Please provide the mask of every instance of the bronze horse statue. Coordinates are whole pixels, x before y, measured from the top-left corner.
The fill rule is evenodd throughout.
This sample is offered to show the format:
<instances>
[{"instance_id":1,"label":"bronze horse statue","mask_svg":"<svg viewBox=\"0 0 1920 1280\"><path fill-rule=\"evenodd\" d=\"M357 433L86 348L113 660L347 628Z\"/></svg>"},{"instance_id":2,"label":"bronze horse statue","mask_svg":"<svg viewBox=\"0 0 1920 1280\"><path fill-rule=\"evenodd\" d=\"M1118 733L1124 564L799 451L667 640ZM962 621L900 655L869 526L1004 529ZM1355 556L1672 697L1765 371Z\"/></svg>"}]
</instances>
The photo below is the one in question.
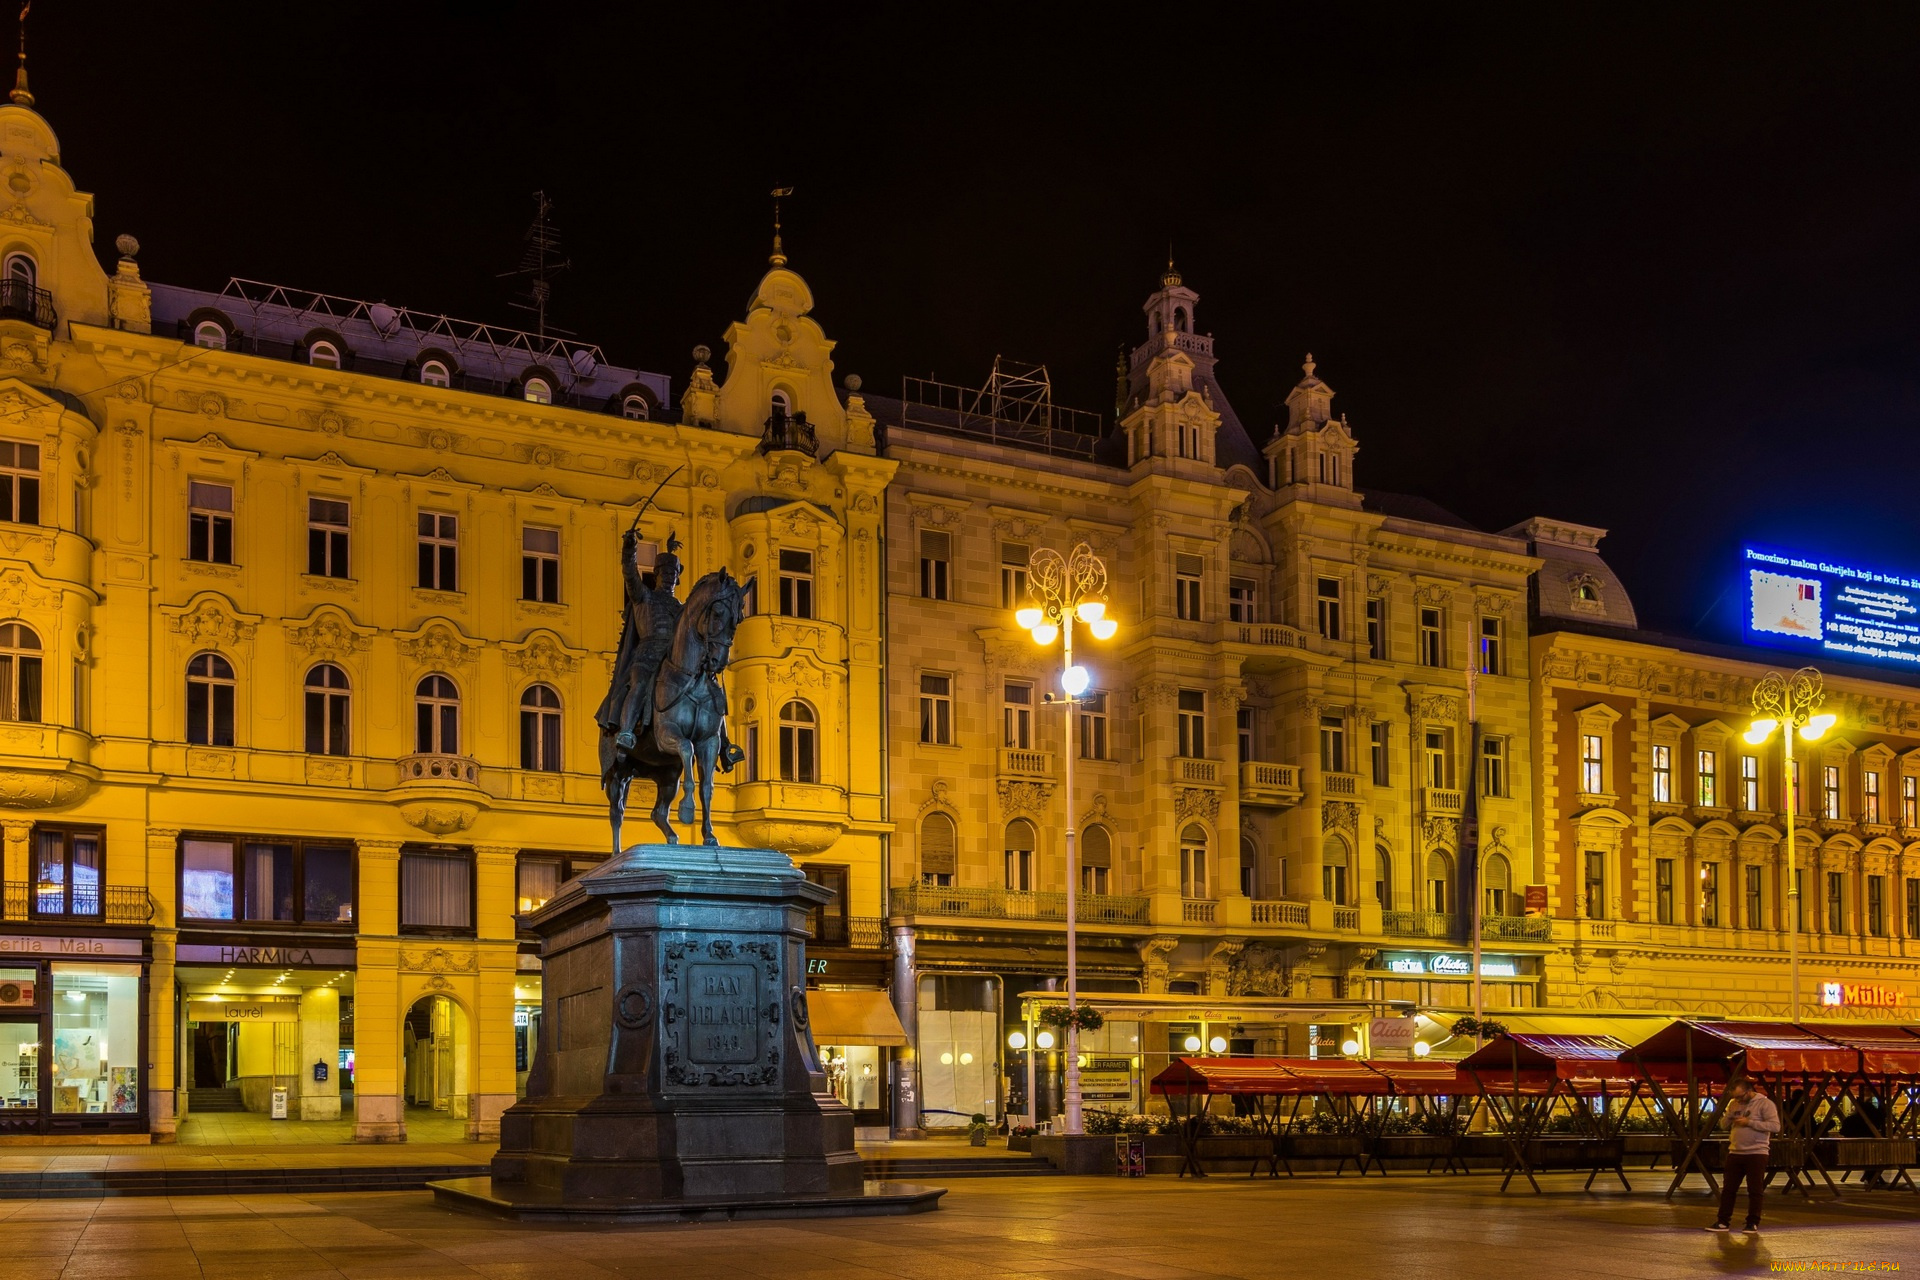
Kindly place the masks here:
<instances>
[{"instance_id":1,"label":"bronze horse statue","mask_svg":"<svg viewBox=\"0 0 1920 1280\"><path fill-rule=\"evenodd\" d=\"M614 733L603 730L599 749L603 783L608 795L615 856L623 852L621 834L629 784L635 777L652 781L657 792L651 815L668 845L680 842L669 820L669 807L677 789L681 792L678 821L689 826L693 821L696 787L700 802L703 844L713 846L719 843L713 829L711 807L715 768L727 773L743 757L725 733L726 696L717 676L728 665L731 644L744 612L745 590L723 567L704 576L693 586L674 626L671 643L652 682L652 719L631 748L620 745Z\"/></svg>"}]
</instances>

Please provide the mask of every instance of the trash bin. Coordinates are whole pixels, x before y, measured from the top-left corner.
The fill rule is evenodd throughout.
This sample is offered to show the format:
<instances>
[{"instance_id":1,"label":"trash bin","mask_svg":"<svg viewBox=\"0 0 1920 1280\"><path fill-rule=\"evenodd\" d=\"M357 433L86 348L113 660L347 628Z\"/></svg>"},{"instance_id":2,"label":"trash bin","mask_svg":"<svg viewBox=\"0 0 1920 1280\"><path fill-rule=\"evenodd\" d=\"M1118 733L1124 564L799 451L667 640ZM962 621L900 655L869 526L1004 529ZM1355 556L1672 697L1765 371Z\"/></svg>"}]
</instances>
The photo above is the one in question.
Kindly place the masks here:
<instances>
[{"instance_id":1,"label":"trash bin","mask_svg":"<svg viewBox=\"0 0 1920 1280\"><path fill-rule=\"evenodd\" d=\"M284 1087L276 1087L272 1090L271 1101L271 1118L275 1120L284 1120L288 1118L288 1089Z\"/></svg>"}]
</instances>

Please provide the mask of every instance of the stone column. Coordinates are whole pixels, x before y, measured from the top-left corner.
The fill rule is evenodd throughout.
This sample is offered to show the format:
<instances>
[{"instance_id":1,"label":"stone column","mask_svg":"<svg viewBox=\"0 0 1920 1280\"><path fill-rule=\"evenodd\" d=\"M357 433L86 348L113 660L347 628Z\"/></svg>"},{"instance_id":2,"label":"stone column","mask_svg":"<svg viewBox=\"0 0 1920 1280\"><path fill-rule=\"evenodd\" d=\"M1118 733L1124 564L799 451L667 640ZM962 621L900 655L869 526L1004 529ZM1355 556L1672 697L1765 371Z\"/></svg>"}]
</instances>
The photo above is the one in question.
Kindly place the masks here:
<instances>
[{"instance_id":1,"label":"stone column","mask_svg":"<svg viewBox=\"0 0 1920 1280\"><path fill-rule=\"evenodd\" d=\"M920 1124L918 1061L916 939L912 924L897 923L892 926L894 942L893 974L890 994L897 1015L910 1044L895 1051L893 1062L893 1129L895 1138L916 1139L926 1136Z\"/></svg>"},{"instance_id":2,"label":"stone column","mask_svg":"<svg viewBox=\"0 0 1920 1280\"><path fill-rule=\"evenodd\" d=\"M338 1120L341 1113L340 1086L338 1064L340 1011L338 989L322 986L305 989L300 997L299 1019L298 1099L300 1120ZM327 1079L323 1082L313 1079L316 1062L327 1066Z\"/></svg>"},{"instance_id":3,"label":"stone column","mask_svg":"<svg viewBox=\"0 0 1920 1280\"><path fill-rule=\"evenodd\" d=\"M15 883L28 886L28 899L31 898L32 869L29 845L33 822L27 819L7 819L0 822L0 830L4 830L4 880L8 883ZM28 900L23 900L20 904L22 920L28 907Z\"/></svg>"},{"instance_id":4,"label":"stone column","mask_svg":"<svg viewBox=\"0 0 1920 1280\"><path fill-rule=\"evenodd\" d=\"M398 961L399 855L402 841L357 840L360 912L355 981L355 1142L406 1142L402 1079L400 1023L405 1011L399 1007Z\"/></svg>"},{"instance_id":5,"label":"stone column","mask_svg":"<svg viewBox=\"0 0 1920 1280\"><path fill-rule=\"evenodd\" d=\"M515 925L517 845L474 845L477 884L478 972L471 1030L474 1056L469 1078L467 1138L477 1141L498 1141L501 1115L516 1102L513 1009L516 960Z\"/></svg>"},{"instance_id":6,"label":"stone column","mask_svg":"<svg viewBox=\"0 0 1920 1280\"><path fill-rule=\"evenodd\" d=\"M182 1032L176 995L175 964L177 936L177 905L175 897L179 829L150 827L147 831L143 882L148 886L154 907L151 942L152 960L149 972L147 1088L150 1131L154 1142L175 1142L179 1118L186 1114L186 1089L180 1077L177 1048ZM13 833L9 822L7 832L9 867L13 851Z\"/></svg>"}]
</instances>

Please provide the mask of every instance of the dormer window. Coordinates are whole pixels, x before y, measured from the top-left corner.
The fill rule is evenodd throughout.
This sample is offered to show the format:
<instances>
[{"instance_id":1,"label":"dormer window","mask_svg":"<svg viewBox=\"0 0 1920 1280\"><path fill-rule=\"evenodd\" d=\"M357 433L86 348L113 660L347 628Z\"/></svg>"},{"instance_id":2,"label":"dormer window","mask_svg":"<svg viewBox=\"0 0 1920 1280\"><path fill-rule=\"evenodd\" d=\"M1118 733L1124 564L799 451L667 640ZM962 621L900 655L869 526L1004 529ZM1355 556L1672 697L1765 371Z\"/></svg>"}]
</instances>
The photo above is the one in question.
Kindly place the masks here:
<instances>
[{"instance_id":1,"label":"dormer window","mask_svg":"<svg viewBox=\"0 0 1920 1280\"><path fill-rule=\"evenodd\" d=\"M638 395L628 395L622 401L622 416L628 420L645 421L649 419L650 415L649 407L645 397Z\"/></svg>"},{"instance_id":2,"label":"dormer window","mask_svg":"<svg viewBox=\"0 0 1920 1280\"><path fill-rule=\"evenodd\" d=\"M523 384L523 396L526 401L544 405L552 403L552 390L550 385L545 379L538 377L528 377Z\"/></svg>"},{"instance_id":3,"label":"dormer window","mask_svg":"<svg viewBox=\"0 0 1920 1280\"><path fill-rule=\"evenodd\" d=\"M333 343L325 341L316 341L309 346L308 361L311 366L337 370L341 367L341 358L339 350Z\"/></svg>"},{"instance_id":4,"label":"dormer window","mask_svg":"<svg viewBox=\"0 0 1920 1280\"><path fill-rule=\"evenodd\" d=\"M447 365L439 360L427 360L421 365L420 380L423 385L442 388L450 387L450 372Z\"/></svg>"},{"instance_id":5,"label":"dormer window","mask_svg":"<svg viewBox=\"0 0 1920 1280\"><path fill-rule=\"evenodd\" d=\"M227 345L227 334L225 329L219 322L212 320L203 320L194 328L194 346L216 350L224 350Z\"/></svg>"}]
</instances>

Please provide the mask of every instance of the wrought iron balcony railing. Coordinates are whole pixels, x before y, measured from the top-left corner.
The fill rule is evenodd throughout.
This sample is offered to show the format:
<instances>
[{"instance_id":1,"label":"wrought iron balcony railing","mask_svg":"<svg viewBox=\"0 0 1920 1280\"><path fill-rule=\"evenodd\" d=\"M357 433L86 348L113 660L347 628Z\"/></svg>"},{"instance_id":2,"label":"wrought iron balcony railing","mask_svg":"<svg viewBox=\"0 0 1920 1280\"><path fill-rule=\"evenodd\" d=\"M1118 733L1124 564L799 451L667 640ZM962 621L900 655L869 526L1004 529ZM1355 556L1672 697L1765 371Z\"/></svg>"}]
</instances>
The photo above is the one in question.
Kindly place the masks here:
<instances>
[{"instance_id":1,"label":"wrought iron balcony railing","mask_svg":"<svg viewBox=\"0 0 1920 1280\"><path fill-rule=\"evenodd\" d=\"M1023 891L992 887L946 887L915 883L891 890L891 910L898 914L1026 920L1064 921L1066 896L1062 891ZM1148 920L1148 901L1147 897L1080 893L1076 897L1076 921L1082 924L1145 924Z\"/></svg>"},{"instance_id":2,"label":"wrought iron balcony railing","mask_svg":"<svg viewBox=\"0 0 1920 1280\"><path fill-rule=\"evenodd\" d=\"M137 925L148 924L154 913L154 903L148 890L141 886L73 884L70 896L66 893L67 886L8 881L0 893L0 904L7 922L35 920Z\"/></svg>"},{"instance_id":3,"label":"wrought iron balcony railing","mask_svg":"<svg viewBox=\"0 0 1920 1280\"><path fill-rule=\"evenodd\" d=\"M50 331L56 327L56 317L51 291L37 287L30 281L18 278L0 279L0 318L24 319Z\"/></svg>"},{"instance_id":4,"label":"wrought iron balcony railing","mask_svg":"<svg viewBox=\"0 0 1920 1280\"><path fill-rule=\"evenodd\" d=\"M767 418L760 447L762 453L777 451L798 451L810 456L817 456L817 445L815 427L807 421L804 411L788 415L776 412Z\"/></svg>"}]
</instances>

